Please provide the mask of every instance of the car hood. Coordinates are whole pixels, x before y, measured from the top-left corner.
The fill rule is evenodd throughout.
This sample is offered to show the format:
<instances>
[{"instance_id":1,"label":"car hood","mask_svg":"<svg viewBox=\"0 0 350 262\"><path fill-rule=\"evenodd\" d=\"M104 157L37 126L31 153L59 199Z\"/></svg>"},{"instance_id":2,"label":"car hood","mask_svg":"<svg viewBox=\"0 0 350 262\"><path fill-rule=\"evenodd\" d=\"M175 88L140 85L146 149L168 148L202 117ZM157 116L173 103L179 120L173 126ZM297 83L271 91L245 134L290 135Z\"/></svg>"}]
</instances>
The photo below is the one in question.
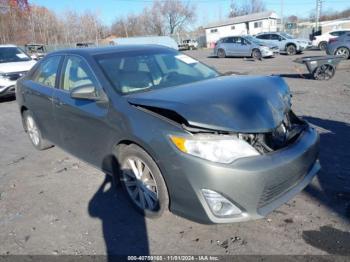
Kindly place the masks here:
<instances>
[{"instance_id":1,"label":"car hood","mask_svg":"<svg viewBox=\"0 0 350 262\"><path fill-rule=\"evenodd\" d=\"M268 132L278 127L283 120L286 112L290 109L290 94L289 89L283 79L277 76L253 77L241 76L239 77L225 76L220 77L179 86L153 90L147 92L130 94L126 96L129 103L136 106L141 106L154 111L161 112L166 117L169 112L175 113L184 119L190 127L203 128L220 131L249 133Z\"/></svg>"},{"instance_id":2,"label":"car hood","mask_svg":"<svg viewBox=\"0 0 350 262\"><path fill-rule=\"evenodd\" d=\"M6 73L21 72L28 71L33 67L36 62L37 61L31 60L30 61L14 62L4 63L0 63L0 73Z\"/></svg>"}]
</instances>

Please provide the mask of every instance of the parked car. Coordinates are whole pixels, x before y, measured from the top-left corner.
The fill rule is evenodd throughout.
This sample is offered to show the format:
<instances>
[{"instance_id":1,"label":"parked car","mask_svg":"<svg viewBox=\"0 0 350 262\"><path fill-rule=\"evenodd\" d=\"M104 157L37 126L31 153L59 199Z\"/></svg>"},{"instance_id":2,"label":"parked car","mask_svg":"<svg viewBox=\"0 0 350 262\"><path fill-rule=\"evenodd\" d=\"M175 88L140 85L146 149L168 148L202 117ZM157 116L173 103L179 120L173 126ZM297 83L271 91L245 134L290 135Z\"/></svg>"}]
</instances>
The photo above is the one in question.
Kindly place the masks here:
<instances>
[{"instance_id":1,"label":"parked car","mask_svg":"<svg viewBox=\"0 0 350 262\"><path fill-rule=\"evenodd\" d=\"M284 80L277 76L265 76L244 77L222 76L214 70L192 58L173 49L154 45L138 45L91 49L76 49L57 51L46 56L23 78L17 82L17 99L26 132L35 148L44 149L54 144L107 173L119 180L134 207L147 217L157 217L169 208L172 212L202 223L226 223L261 218L290 199L305 187L319 170L318 153L319 138L317 132L306 122L294 114L291 108L291 94Z\"/></svg>"},{"instance_id":2,"label":"parked car","mask_svg":"<svg viewBox=\"0 0 350 262\"><path fill-rule=\"evenodd\" d=\"M267 43L271 43L276 45L280 48L278 49L282 52L286 52L289 55L294 55L301 52L310 47L311 47L311 42L305 39L301 39L295 38L292 36L286 33L282 32L270 32L268 33L261 33L255 36L257 38Z\"/></svg>"},{"instance_id":3,"label":"parked car","mask_svg":"<svg viewBox=\"0 0 350 262\"><path fill-rule=\"evenodd\" d=\"M32 59L37 60L39 60L45 56L47 52L46 47L45 45L41 44L26 44L25 47L25 52L30 55Z\"/></svg>"},{"instance_id":4,"label":"parked car","mask_svg":"<svg viewBox=\"0 0 350 262\"><path fill-rule=\"evenodd\" d=\"M178 46L178 50L193 50L198 48L198 42L195 40L189 39L185 39L187 40L183 40Z\"/></svg>"},{"instance_id":5,"label":"parked car","mask_svg":"<svg viewBox=\"0 0 350 262\"><path fill-rule=\"evenodd\" d=\"M327 54L332 55L336 55L343 56L348 59L349 57L350 59L350 31L345 34L337 38L333 38L329 40L326 51Z\"/></svg>"},{"instance_id":6,"label":"parked car","mask_svg":"<svg viewBox=\"0 0 350 262\"><path fill-rule=\"evenodd\" d=\"M323 34L318 36L314 36L313 38L312 45L313 47L317 47L322 50L326 50L328 41L332 38L336 38L343 35L348 32L350 32L350 29L345 29L341 30L334 30Z\"/></svg>"},{"instance_id":7,"label":"parked car","mask_svg":"<svg viewBox=\"0 0 350 262\"><path fill-rule=\"evenodd\" d=\"M15 96L15 83L20 77L24 76L26 72L30 70L35 63L35 61L30 57L21 49L14 45L0 45L0 97L11 96Z\"/></svg>"},{"instance_id":8,"label":"parked car","mask_svg":"<svg viewBox=\"0 0 350 262\"><path fill-rule=\"evenodd\" d=\"M77 43L76 44L76 48L83 48L96 47L96 44L92 42L79 42Z\"/></svg>"},{"instance_id":9,"label":"parked car","mask_svg":"<svg viewBox=\"0 0 350 262\"><path fill-rule=\"evenodd\" d=\"M218 58L223 58L229 56L250 56L256 59L260 59L262 57L270 57L274 55L277 47L269 47L269 44L264 44L260 41L250 36L231 36L229 37L225 37L218 40L214 48L214 55L220 57Z\"/></svg>"}]
</instances>

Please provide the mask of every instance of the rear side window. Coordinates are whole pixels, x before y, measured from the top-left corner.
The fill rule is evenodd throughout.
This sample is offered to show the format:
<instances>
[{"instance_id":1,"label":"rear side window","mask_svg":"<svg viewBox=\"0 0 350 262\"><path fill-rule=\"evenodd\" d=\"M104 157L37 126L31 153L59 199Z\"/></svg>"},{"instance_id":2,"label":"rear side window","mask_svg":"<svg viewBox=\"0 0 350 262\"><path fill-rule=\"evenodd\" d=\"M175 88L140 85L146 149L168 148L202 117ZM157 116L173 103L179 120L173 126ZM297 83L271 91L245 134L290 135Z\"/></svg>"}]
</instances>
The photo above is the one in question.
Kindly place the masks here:
<instances>
[{"instance_id":1,"label":"rear side window","mask_svg":"<svg viewBox=\"0 0 350 262\"><path fill-rule=\"evenodd\" d=\"M61 58L61 56L54 56L46 59L40 64L34 73L32 79L35 82L48 87L55 87L55 86L57 75L58 70Z\"/></svg>"},{"instance_id":2,"label":"rear side window","mask_svg":"<svg viewBox=\"0 0 350 262\"><path fill-rule=\"evenodd\" d=\"M93 75L87 64L83 59L79 57L72 56L68 58L67 57L64 68L63 81L61 88L64 90L69 91L75 88L85 86L92 86L97 87L97 81Z\"/></svg>"},{"instance_id":3,"label":"rear side window","mask_svg":"<svg viewBox=\"0 0 350 262\"><path fill-rule=\"evenodd\" d=\"M338 36L342 35L343 32L341 31L336 31L329 33L333 36Z\"/></svg>"},{"instance_id":4,"label":"rear side window","mask_svg":"<svg viewBox=\"0 0 350 262\"><path fill-rule=\"evenodd\" d=\"M271 34L270 37L271 35L271 40L279 40L281 37L279 35L275 34Z\"/></svg>"},{"instance_id":5,"label":"rear side window","mask_svg":"<svg viewBox=\"0 0 350 262\"><path fill-rule=\"evenodd\" d=\"M269 40L270 38L270 34L262 34L264 35L260 35L256 36L256 38L265 40Z\"/></svg>"}]
</instances>

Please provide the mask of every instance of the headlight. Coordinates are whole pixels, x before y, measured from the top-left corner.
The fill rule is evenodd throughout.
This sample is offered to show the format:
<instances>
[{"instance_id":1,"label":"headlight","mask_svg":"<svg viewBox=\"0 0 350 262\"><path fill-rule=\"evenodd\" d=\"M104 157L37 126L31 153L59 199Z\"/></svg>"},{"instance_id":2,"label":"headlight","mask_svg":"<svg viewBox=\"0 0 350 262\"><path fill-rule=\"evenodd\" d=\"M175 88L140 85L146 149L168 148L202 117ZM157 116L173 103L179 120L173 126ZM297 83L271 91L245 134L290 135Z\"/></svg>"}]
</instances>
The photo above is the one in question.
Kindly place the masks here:
<instances>
[{"instance_id":1,"label":"headlight","mask_svg":"<svg viewBox=\"0 0 350 262\"><path fill-rule=\"evenodd\" d=\"M265 46L263 46L259 48L263 51L268 51L269 49L269 47Z\"/></svg>"},{"instance_id":2,"label":"headlight","mask_svg":"<svg viewBox=\"0 0 350 262\"><path fill-rule=\"evenodd\" d=\"M173 136L169 136L174 145L180 150L185 153L215 162L224 163L230 163L237 159L250 156L255 156L260 154L252 146L245 141L237 137L225 137L213 136L199 137L196 139L189 139L181 137Z\"/></svg>"}]
</instances>

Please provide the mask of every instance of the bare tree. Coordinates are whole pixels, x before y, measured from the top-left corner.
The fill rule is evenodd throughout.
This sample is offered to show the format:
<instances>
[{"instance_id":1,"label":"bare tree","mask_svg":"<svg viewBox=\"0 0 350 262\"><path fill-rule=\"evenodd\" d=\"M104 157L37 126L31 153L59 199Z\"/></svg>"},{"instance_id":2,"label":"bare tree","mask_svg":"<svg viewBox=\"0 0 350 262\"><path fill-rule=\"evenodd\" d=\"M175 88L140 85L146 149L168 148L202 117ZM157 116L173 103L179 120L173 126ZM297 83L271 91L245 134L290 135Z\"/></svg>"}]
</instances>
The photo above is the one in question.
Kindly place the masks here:
<instances>
[{"instance_id":1,"label":"bare tree","mask_svg":"<svg viewBox=\"0 0 350 262\"><path fill-rule=\"evenodd\" d=\"M177 29L182 27L189 23L193 22L195 18L195 7L189 5L189 1L187 4L183 4L180 0L167 0L162 3L158 2L160 1L155 1L154 4L160 6L161 8L162 13L166 21L167 25L166 24L167 29L170 34L174 34L174 33Z\"/></svg>"},{"instance_id":2,"label":"bare tree","mask_svg":"<svg viewBox=\"0 0 350 262\"><path fill-rule=\"evenodd\" d=\"M264 2L262 1L264 0L247 0L240 6L237 5L236 2L232 2L231 5L231 10L229 14L229 17L233 17L245 15L255 13L266 11L266 7Z\"/></svg>"}]
</instances>

